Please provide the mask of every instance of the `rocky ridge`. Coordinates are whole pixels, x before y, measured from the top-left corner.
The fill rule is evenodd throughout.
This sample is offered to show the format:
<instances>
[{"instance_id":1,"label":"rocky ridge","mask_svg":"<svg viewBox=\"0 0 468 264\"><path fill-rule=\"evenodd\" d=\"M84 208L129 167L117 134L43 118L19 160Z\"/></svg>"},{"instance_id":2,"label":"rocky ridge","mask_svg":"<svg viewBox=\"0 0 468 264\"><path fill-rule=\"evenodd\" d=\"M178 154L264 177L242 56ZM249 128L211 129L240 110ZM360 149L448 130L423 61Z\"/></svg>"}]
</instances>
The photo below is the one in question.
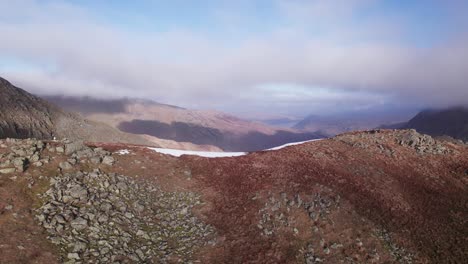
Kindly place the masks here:
<instances>
[{"instance_id":1,"label":"rocky ridge","mask_svg":"<svg viewBox=\"0 0 468 264\"><path fill-rule=\"evenodd\" d=\"M203 246L216 243L214 239L215 229L199 220L192 212L192 208L203 205L200 196L191 192L167 192L153 185L135 181L126 176L113 173L106 173L97 168L89 171L83 171L79 165L94 167L98 166L111 167L115 162L111 152L98 147L90 148L80 141L76 142L68 140L46 142L34 139L19 140L15 139L0 140L0 147L9 151L0 155L0 173L7 175L15 175L26 172L31 165L39 167L49 163L52 155L63 157L56 168L56 176L50 178L50 188L42 194L38 194L42 205L36 211L36 220L46 230L48 239L59 248L64 263L166 263L175 260L190 263L194 251ZM28 187L32 188L35 182L31 179ZM45 151L49 155L42 155ZM38 178L43 180L43 175ZM18 176L12 176L15 180Z\"/></svg>"},{"instance_id":2,"label":"rocky ridge","mask_svg":"<svg viewBox=\"0 0 468 264\"><path fill-rule=\"evenodd\" d=\"M0 139L0 162L7 171L0 175L0 261L6 263L197 263L462 263L467 255L464 249L467 217L465 199L468 189L468 146L460 141L437 139L409 130L372 130L343 134L334 138L288 147L277 151L257 152L240 157L212 159L192 156L173 157L154 152L144 147L101 143L88 144L67 140L53 141ZM19 158L22 162L15 165L13 161Z\"/></svg>"},{"instance_id":3,"label":"rocky ridge","mask_svg":"<svg viewBox=\"0 0 468 264\"><path fill-rule=\"evenodd\" d=\"M79 172L56 177L52 179L50 188L44 195L44 205L37 211L37 219L49 234L49 239L60 247L64 256L70 260L66 263L123 263L154 262L163 263L167 262L172 258L187 263L192 259L193 250L208 243L211 236L214 232L213 228L201 222L191 213L191 209L201 203L199 197L192 193L177 193L163 192L158 188L136 183L124 175L106 174L96 170L90 173L84 172Z\"/></svg>"},{"instance_id":4,"label":"rocky ridge","mask_svg":"<svg viewBox=\"0 0 468 264\"><path fill-rule=\"evenodd\" d=\"M442 142L428 135L421 134L413 129L408 130L402 130L395 139L396 143L404 147L414 149L419 154L434 154L439 155L444 154L448 154L450 150L446 148ZM389 155L393 155L394 151L390 148L386 147L386 136L380 132L384 130L371 130L360 134L352 133L343 134L333 138L335 140L343 142L354 147L367 148L371 148L376 147L380 149L380 152ZM465 144L461 141L457 141L458 144Z\"/></svg>"}]
</instances>

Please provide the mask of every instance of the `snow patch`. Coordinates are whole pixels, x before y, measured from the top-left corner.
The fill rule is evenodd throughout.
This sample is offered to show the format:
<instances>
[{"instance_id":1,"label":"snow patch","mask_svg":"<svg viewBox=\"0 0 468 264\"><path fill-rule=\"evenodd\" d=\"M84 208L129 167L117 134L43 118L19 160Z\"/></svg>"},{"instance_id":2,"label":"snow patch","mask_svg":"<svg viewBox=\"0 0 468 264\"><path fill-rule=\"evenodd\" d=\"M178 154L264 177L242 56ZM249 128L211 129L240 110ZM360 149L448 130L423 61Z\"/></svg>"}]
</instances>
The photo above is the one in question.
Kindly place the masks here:
<instances>
[{"instance_id":1,"label":"snow patch","mask_svg":"<svg viewBox=\"0 0 468 264\"><path fill-rule=\"evenodd\" d=\"M245 152L218 152L198 151L178 150L174 149L154 148L148 148L155 151L159 153L166 154L177 157L179 157L183 155L192 155L211 158L222 157L231 157L242 156L248 154Z\"/></svg>"},{"instance_id":2,"label":"snow patch","mask_svg":"<svg viewBox=\"0 0 468 264\"><path fill-rule=\"evenodd\" d=\"M118 155L126 155L130 154L130 151L127 149L123 149L116 152Z\"/></svg>"},{"instance_id":3,"label":"snow patch","mask_svg":"<svg viewBox=\"0 0 468 264\"><path fill-rule=\"evenodd\" d=\"M178 150L174 149L156 148L148 148L159 153L165 154L177 157L184 155L192 155L196 156L212 158L225 157L236 157L246 155L249 153L247 152L218 152L200 151ZM311 140L298 142L294 142L286 144L276 147L264 150L265 151L272 151L281 149L290 146L303 144L309 142L317 141L323 139L315 139Z\"/></svg>"},{"instance_id":4,"label":"snow patch","mask_svg":"<svg viewBox=\"0 0 468 264\"><path fill-rule=\"evenodd\" d=\"M264 150L265 151L269 151L282 149L289 146L299 145L302 144L315 141L321 140L323 139L312 139L314 140L309 140L305 141L297 142L288 143L283 145L268 149Z\"/></svg>"}]
</instances>

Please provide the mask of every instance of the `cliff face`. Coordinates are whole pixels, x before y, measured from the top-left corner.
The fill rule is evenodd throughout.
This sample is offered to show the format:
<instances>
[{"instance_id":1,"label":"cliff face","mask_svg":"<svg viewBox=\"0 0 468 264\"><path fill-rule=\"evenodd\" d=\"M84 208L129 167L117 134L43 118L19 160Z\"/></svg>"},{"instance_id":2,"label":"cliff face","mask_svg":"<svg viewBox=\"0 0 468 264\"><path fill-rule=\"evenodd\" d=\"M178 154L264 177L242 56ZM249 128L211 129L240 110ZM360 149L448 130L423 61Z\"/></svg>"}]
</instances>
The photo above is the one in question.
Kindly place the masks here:
<instances>
[{"instance_id":1,"label":"cliff face","mask_svg":"<svg viewBox=\"0 0 468 264\"><path fill-rule=\"evenodd\" d=\"M54 121L60 116L66 114L58 108L39 98L32 95L21 89L14 86L5 79L0 78L0 138L10 137L21 138L35 137L48 139L54 137Z\"/></svg>"}]
</instances>

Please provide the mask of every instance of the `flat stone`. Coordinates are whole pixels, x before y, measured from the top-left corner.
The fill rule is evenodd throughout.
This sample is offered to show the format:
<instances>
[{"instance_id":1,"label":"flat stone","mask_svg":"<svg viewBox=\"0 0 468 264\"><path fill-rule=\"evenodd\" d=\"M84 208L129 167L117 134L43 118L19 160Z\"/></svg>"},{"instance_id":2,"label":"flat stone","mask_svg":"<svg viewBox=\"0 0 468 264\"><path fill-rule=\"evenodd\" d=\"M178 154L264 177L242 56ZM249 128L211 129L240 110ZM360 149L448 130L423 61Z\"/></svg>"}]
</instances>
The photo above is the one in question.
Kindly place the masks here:
<instances>
[{"instance_id":1,"label":"flat stone","mask_svg":"<svg viewBox=\"0 0 468 264\"><path fill-rule=\"evenodd\" d=\"M0 163L0 168L3 168L11 166L11 162L12 161L8 160L2 163Z\"/></svg>"},{"instance_id":2,"label":"flat stone","mask_svg":"<svg viewBox=\"0 0 468 264\"><path fill-rule=\"evenodd\" d=\"M107 166L112 166L115 162L114 158L110 156L105 156L102 161L102 164L109 165Z\"/></svg>"},{"instance_id":3,"label":"flat stone","mask_svg":"<svg viewBox=\"0 0 468 264\"><path fill-rule=\"evenodd\" d=\"M60 146L58 147L57 148L56 146L55 151L59 153L64 153L65 152L64 147Z\"/></svg>"},{"instance_id":4,"label":"flat stone","mask_svg":"<svg viewBox=\"0 0 468 264\"><path fill-rule=\"evenodd\" d=\"M67 258L70 259L78 260L80 259L79 254L75 253L68 253Z\"/></svg>"},{"instance_id":5,"label":"flat stone","mask_svg":"<svg viewBox=\"0 0 468 264\"><path fill-rule=\"evenodd\" d=\"M145 260L146 257L145 256L141 249L137 249L135 252L141 260Z\"/></svg>"},{"instance_id":6,"label":"flat stone","mask_svg":"<svg viewBox=\"0 0 468 264\"><path fill-rule=\"evenodd\" d=\"M88 191L84 187L77 185L70 189L70 196L74 197L72 198L82 199L86 199L88 194Z\"/></svg>"},{"instance_id":7,"label":"flat stone","mask_svg":"<svg viewBox=\"0 0 468 264\"><path fill-rule=\"evenodd\" d=\"M37 154L32 155L30 159L29 159L31 163L39 161L40 157L39 154L35 153Z\"/></svg>"},{"instance_id":8,"label":"flat stone","mask_svg":"<svg viewBox=\"0 0 468 264\"><path fill-rule=\"evenodd\" d=\"M61 168L63 170L69 170L73 168L71 164L69 162L65 161L66 162L62 162L59 164L59 168Z\"/></svg>"},{"instance_id":9,"label":"flat stone","mask_svg":"<svg viewBox=\"0 0 468 264\"><path fill-rule=\"evenodd\" d=\"M18 158L15 158L12 162L15 167L19 172L23 172L24 170L25 165L26 161L26 159L22 157Z\"/></svg>"},{"instance_id":10,"label":"flat stone","mask_svg":"<svg viewBox=\"0 0 468 264\"><path fill-rule=\"evenodd\" d=\"M39 167L43 166L43 163L40 161L36 161L38 162L34 162L33 164L35 167Z\"/></svg>"},{"instance_id":11,"label":"flat stone","mask_svg":"<svg viewBox=\"0 0 468 264\"><path fill-rule=\"evenodd\" d=\"M3 168L5 169L0 169L0 173L3 174L10 174L15 172L16 170L16 168Z\"/></svg>"},{"instance_id":12,"label":"flat stone","mask_svg":"<svg viewBox=\"0 0 468 264\"><path fill-rule=\"evenodd\" d=\"M87 228L88 227L87 220L86 220L83 218L79 217L77 218L71 222L71 225L74 229L79 231Z\"/></svg>"},{"instance_id":13,"label":"flat stone","mask_svg":"<svg viewBox=\"0 0 468 264\"><path fill-rule=\"evenodd\" d=\"M73 248L73 252L81 252L85 251L87 247L85 243L78 241L74 243Z\"/></svg>"},{"instance_id":14,"label":"flat stone","mask_svg":"<svg viewBox=\"0 0 468 264\"><path fill-rule=\"evenodd\" d=\"M138 236L142 237L146 235L146 232L142 231L143 230L138 230L136 234Z\"/></svg>"},{"instance_id":15,"label":"flat stone","mask_svg":"<svg viewBox=\"0 0 468 264\"><path fill-rule=\"evenodd\" d=\"M108 217L105 215L103 214L98 217L98 222L101 223L106 223L108 221Z\"/></svg>"},{"instance_id":16,"label":"flat stone","mask_svg":"<svg viewBox=\"0 0 468 264\"><path fill-rule=\"evenodd\" d=\"M65 145L65 154L67 155L71 155L71 154L76 152L87 148L83 141L75 141L77 142L72 142L68 144Z\"/></svg>"},{"instance_id":17,"label":"flat stone","mask_svg":"<svg viewBox=\"0 0 468 264\"><path fill-rule=\"evenodd\" d=\"M90 162L94 164L98 164L101 163L101 158L99 157L92 157L91 159L90 157Z\"/></svg>"}]
</instances>

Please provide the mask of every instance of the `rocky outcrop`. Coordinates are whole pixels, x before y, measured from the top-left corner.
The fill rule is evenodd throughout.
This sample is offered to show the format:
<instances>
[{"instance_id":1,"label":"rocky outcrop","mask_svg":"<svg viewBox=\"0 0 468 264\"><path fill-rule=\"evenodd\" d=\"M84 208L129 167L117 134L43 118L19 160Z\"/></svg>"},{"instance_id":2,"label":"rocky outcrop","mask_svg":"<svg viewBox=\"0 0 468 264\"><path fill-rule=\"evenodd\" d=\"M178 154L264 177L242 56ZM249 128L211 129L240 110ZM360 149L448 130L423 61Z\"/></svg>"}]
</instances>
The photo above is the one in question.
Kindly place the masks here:
<instances>
[{"instance_id":1,"label":"rocky outcrop","mask_svg":"<svg viewBox=\"0 0 468 264\"><path fill-rule=\"evenodd\" d=\"M41 206L35 211L36 219L48 234L48 239L60 249L62 262L67 263L166 263L175 258L183 262L191 260L195 251L206 245L215 243L215 229L194 216L192 209L203 204L199 195L192 192L174 192L164 191L157 186L143 182L137 182L128 176L103 172L98 168L109 169L117 163L111 152L99 147L92 148L80 141L76 142L68 140L43 142L35 139L7 139L0 141L0 180L3 175L15 180L19 177L29 181L29 190L36 184L30 175L31 167L52 167L48 171L57 175L50 178L49 189L39 195ZM9 204L5 210L12 210L13 206ZM36 180L44 178L40 176Z\"/></svg>"},{"instance_id":2,"label":"rocky outcrop","mask_svg":"<svg viewBox=\"0 0 468 264\"><path fill-rule=\"evenodd\" d=\"M70 156L64 161L60 162L58 168L65 171L73 169L73 166L78 163L103 164L111 167L115 162L110 152L106 151L101 148L88 148L82 141L74 142L69 140L57 141L48 144L41 140L31 139L22 140L16 139L8 138L4 140L0 140L0 148L8 150L0 156L0 174L12 174L16 172L24 172L31 166L40 167L50 162L50 155L43 155L43 150L47 150L49 154L56 153L60 155Z\"/></svg>"},{"instance_id":3,"label":"rocky outcrop","mask_svg":"<svg viewBox=\"0 0 468 264\"><path fill-rule=\"evenodd\" d=\"M409 130L401 130L395 131L395 140L399 145L416 150L417 154L447 154L449 151L444 145L442 141L435 139L431 136L418 133L415 129L411 129ZM340 141L355 147L366 148L376 148L380 149L380 152L393 156L394 150L385 146L388 139L382 132L386 130L371 130L358 133L347 133L338 136L332 139ZM456 142L462 144L464 142Z\"/></svg>"},{"instance_id":4,"label":"rocky outcrop","mask_svg":"<svg viewBox=\"0 0 468 264\"><path fill-rule=\"evenodd\" d=\"M28 138L33 137L37 138L50 139L54 136L54 120L60 115L65 114L57 108L43 100L36 97L19 88L16 87L4 79L0 78L0 138L12 137L19 138Z\"/></svg>"},{"instance_id":5,"label":"rocky outcrop","mask_svg":"<svg viewBox=\"0 0 468 264\"><path fill-rule=\"evenodd\" d=\"M156 187L137 183L125 176L113 173L107 174L97 170L90 172L78 172L57 176L51 180L51 187L44 195L45 204L37 211L37 219L48 232L50 240L61 248L64 258L68 259L68 263L113 263L117 262L130 263L166 263L170 257L177 255L180 261L184 262L190 260L195 249L210 242L210 238L214 233L213 228L205 224L195 217L191 211L194 206L201 204L198 196L192 193L184 193L164 192Z\"/></svg>"},{"instance_id":6,"label":"rocky outcrop","mask_svg":"<svg viewBox=\"0 0 468 264\"><path fill-rule=\"evenodd\" d=\"M39 167L46 163L50 160L48 156L42 156L41 151L46 147L45 143L39 140L31 139L25 140L9 139L4 140L0 140L0 147L6 149L4 148L9 148L9 152L0 155L0 174L10 174L16 172L24 172L30 165L34 166Z\"/></svg>"}]
</instances>

